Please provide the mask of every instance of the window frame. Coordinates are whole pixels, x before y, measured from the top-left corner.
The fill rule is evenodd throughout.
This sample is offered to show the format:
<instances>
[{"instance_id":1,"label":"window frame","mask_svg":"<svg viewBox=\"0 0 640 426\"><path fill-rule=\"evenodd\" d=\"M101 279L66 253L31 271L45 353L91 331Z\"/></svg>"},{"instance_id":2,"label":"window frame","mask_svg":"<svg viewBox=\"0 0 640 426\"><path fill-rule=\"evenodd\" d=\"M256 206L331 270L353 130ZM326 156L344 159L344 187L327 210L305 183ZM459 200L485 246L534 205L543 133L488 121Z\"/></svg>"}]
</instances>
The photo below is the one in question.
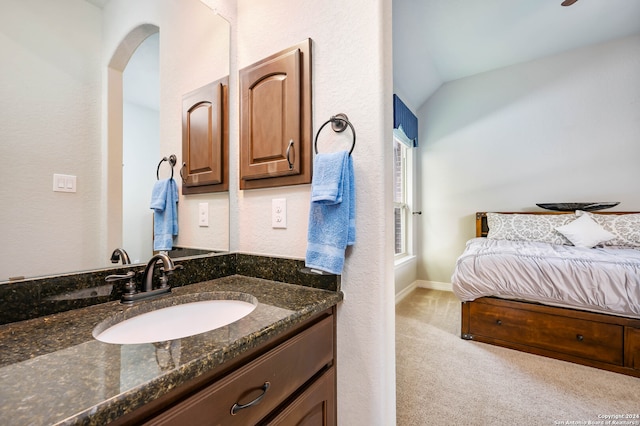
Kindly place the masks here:
<instances>
[{"instance_id":1,"label":"window frame","mask_svg":"<svg viewBox=\"0 0 640 426\"><path fill-rule=\"evenodd\" d=\"M413 196L413 149L408 146L394 135L393 142L394 155L393 174L393 198L394 220L394 257L396 264L406 258L413 256L413 236L412 232L413 228L412 214ZM398 226L400 227L401 241L398 240ZM398 147L400 154L400 164L398 170ZM398 208L401 213L399 219L397 215ZM397 187L399 182L400 188Z\"/></svg>"}]
</instances>

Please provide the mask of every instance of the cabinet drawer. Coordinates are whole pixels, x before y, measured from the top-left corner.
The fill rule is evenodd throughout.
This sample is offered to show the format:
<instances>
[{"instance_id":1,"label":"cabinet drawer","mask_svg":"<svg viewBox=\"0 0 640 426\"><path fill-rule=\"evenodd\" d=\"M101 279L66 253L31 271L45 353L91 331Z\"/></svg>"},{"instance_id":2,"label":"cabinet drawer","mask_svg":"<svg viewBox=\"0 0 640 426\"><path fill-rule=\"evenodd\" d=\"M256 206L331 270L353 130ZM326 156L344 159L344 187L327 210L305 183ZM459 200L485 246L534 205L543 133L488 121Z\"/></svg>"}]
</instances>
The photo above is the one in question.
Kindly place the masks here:
<instances>
[{"instance_id":1,"label":"cabinet drawer","mask_svg":"<svg viewBox=\"0 0 640 426\"><path fill-rule=\"evenodd\" d=\"M333 359L333 317L329 317L292 338L270 351L166 411L147 424L156 425L246 425L255 424L273 410ZM236 414L231 413L234 404L245 405L261 397L260 401L247 408L237 410Z\"/></svg>"},{"instance_id":2,"label":"cabinet drawer","mask_svg":"<svg viewBox=\"0 0 640 426\"><path fill-rule=\"evenodd\" d=\"M469 331L471 335L488 336L503 341L526 345L588 359L619 365L623 364L623 327L619 325L609 324L518 309L506 309L502 307L498 309L488 304L471 304L471 320L469 326Z\"/></svg>"}]
</instances>

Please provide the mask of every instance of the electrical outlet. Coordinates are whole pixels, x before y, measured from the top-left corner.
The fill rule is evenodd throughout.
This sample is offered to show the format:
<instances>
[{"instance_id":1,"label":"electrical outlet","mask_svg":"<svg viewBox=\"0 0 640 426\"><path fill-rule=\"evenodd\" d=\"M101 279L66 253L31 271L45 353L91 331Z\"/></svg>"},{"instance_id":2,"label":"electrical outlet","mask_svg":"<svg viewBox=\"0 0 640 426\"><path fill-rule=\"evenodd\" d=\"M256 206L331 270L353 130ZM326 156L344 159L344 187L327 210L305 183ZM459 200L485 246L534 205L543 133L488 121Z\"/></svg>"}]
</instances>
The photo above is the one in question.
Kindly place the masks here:
<instances>
[{"instance_id":1,"label":"electrical outlet","mask_svg":"<svg viewBox=\"0 0 640 426\"><path fill-rule=\"evenodd\" d=\"M209 207L208 203L204 202L206 203L199 203L199 222L198 222L200 227L208 227L209 225Z\"/></svg>"},{"instance_id":2,"label":"electrical outlet","mask_svg":"<svg viewBox=\"0 0 640 426\"><path fill-rule=\"evenodd\" d=\"M286 205L286 199L282 198L280 199L272 199L272 228L287 228Z\"/></svg>"}]
</instances>

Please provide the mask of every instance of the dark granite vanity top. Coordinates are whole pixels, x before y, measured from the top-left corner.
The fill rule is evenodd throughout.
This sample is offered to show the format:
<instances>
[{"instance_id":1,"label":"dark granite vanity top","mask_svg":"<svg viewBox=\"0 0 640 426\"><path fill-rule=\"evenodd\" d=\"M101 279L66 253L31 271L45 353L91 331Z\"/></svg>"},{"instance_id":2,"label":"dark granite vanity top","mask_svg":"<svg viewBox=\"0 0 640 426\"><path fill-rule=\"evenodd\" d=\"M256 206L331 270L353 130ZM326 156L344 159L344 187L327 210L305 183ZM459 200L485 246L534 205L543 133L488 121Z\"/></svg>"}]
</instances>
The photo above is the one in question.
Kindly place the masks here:
<instances>
[{"instance_id":1,"label":"dark granite vanity top","mask_svg":"<svg viewBox=\"0 0 640 426\"><path fill-rule=\"evenodd\" d=\"M233 275L176 288L162 299L179 297L206 292L238 292L250 294L259 300L256 309L245 317L231 324L208 332L163 343L122 345L103 343L93 338L92 331L96 325L113 315L131 308L114 301L0 326L0 418L3 425L94 424L105 424L161 396L170 390L226 362L290 328L294 325L338 303L342 298L342 293L239 275ZM132 305L154 304L154 300Z\"/></svg>"}]
</instances>

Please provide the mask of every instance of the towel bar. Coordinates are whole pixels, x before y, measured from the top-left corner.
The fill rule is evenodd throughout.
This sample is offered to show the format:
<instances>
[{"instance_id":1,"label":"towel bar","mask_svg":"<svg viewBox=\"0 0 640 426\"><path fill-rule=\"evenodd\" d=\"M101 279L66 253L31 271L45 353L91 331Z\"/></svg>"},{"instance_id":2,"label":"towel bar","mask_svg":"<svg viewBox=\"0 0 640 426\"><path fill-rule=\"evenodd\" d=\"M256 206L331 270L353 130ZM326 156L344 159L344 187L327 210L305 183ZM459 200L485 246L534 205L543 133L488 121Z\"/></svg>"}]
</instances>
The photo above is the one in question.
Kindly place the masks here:
<instances>
[{"instance_id":1,"label":"towel bar","mask_svg":"<svg viewBox=\"0 0 640 426\"><path fill-rule=\"evenodd\" d=\"M332 128L334 132L338 133L342 132L349 126L352 132L353 138L352 145L348 155L351 155L355 146L356 140L356 135L355 130L353 126L350 122L346 114L340 113L332 117L323 124L320 127L315 137L314 144L315 153L318 154L317 143L319 134L326 125L330 123L332 124Z\"/></svg>"}]
</instances>

